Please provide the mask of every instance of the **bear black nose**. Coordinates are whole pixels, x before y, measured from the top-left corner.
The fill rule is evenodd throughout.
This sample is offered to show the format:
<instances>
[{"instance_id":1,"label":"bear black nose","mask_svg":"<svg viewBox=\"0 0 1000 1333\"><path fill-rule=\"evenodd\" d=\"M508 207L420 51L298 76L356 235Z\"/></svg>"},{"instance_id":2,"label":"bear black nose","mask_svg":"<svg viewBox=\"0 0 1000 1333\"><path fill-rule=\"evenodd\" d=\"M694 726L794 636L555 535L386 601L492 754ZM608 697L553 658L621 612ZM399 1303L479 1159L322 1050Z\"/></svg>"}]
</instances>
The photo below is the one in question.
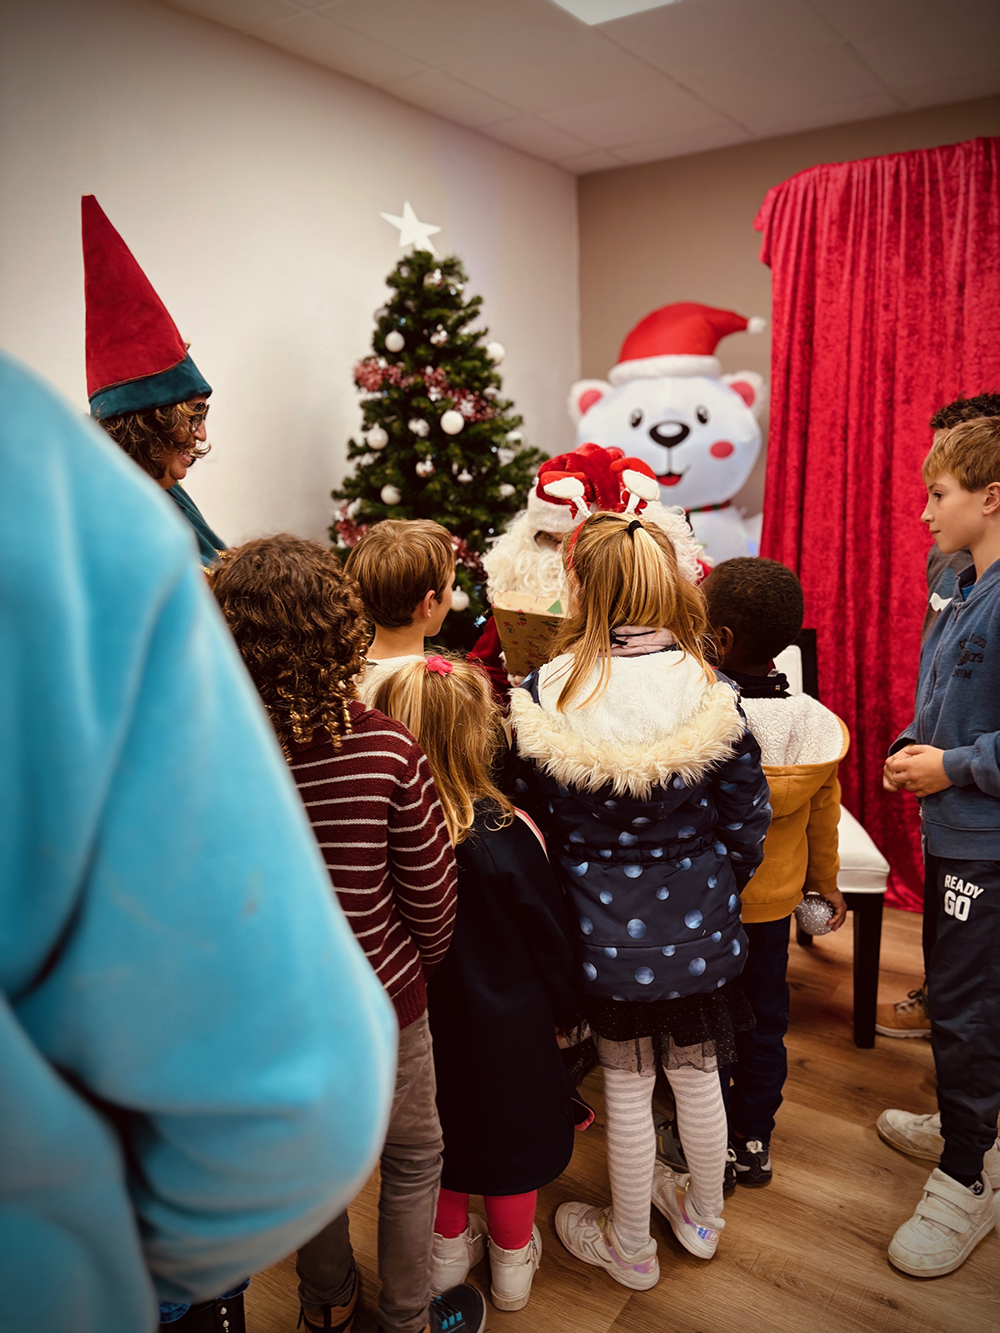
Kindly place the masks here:
<instances>
[{"instance_id":1,"label":"bear black nose","mask_svg":"<svg viewBox=\"0 0 1000 1333\"><path fill-rule=\"evenodd\" d=\"M649 429L648 433L655 443L669 449L680 445L690 434L690 427L681 421L666 421L655 424Z\"/></svg>"}]
</instances>

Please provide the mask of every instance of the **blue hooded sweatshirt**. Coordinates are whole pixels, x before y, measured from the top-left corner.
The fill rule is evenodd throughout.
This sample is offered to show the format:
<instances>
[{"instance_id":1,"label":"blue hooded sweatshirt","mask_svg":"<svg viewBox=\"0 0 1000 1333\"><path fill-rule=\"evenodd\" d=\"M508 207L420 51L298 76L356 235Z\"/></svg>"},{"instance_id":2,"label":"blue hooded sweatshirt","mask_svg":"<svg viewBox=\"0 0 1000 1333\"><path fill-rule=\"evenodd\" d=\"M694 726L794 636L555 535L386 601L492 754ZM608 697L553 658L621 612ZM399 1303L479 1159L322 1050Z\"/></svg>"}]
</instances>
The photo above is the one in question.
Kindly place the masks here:
<instances>
[{"instance_id":1,"label":"blue hooded sweatshirt","mask_svg":"<svg viewBox=\"0 0 1000 1333\"><path fill-rule=\"evenodd\" d=\"M156 1301L208 1300L296 1248L339 1212L362 1184L380 1147L393 1085L396 1019L330 891L328 876L273 732L204 581L191 530L162 492L96 427L84 422L21 368L0 356L0 717L0 1184L0 1324L6 1329L73 1329L75 1333L140 1333L157 1325Z\"/></svg>"},{"instance_id":2,"label":"blue hooded sweatshirt","mask_svg":"<svg viewBox=\"0 0 1000 1333\"><path fill-rule=\"evenodd\" d=\"M921 799L923 828L930 854L942 858L988 860L1000 859L1000 684L1000 564L997 560L977 580L974 566L960 574L955 595L934 622L921 651L914 720L894 743L890 753L915 742L944 750L943 767L953 786Z\"/></svg>"}]
</instances>

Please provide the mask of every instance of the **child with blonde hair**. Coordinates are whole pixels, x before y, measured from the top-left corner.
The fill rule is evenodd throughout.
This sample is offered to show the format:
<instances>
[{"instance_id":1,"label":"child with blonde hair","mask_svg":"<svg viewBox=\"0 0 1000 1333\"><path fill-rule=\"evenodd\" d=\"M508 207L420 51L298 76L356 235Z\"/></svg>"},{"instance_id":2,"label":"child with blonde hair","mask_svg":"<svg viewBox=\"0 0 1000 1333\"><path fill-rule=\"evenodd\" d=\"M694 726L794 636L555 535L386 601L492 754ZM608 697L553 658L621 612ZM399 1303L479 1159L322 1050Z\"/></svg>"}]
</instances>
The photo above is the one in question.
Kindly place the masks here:
<instances>
[{"instance_id":1,"label":"child with blonde hair","mask_svg":"<svg viewBox=\"0 0 1000 1333\"><path fill-rule=\"evenodd\" d=\"M712 1258L721 1232L727 1133L718 1066L734 1053L734 1034L752 1025L752 1013L736 982L747 942L740 921L740 892L759 864L770 814L758 745L748 731L732 686L716 677L705 659L706 616L702 594L682 575L671 539L652 523L626 513L594 513L563 540L575 608L555 645L557 655L511 694L511 708L526 791L554 850L558 874L575 910L579 973L585 990L584 1008L604 1070L611 1208L568 1202L556 1211L556 1232L571 1253L634 1290L650 1289L659 1279L656 1241L650 1235L650 1202L664 1213L680 1243L697 1257ZM671 1084L690 1173L685 1189L657 1159L651 1100L658 1064Z\"/></svg>"},{"instance_id":2,"label":"child with blonde hair","mask_svg":"<svg viewBox=\"0 0 1000 1333\"><path fill-rule=\"evenodd\" d=\"M441 1192L437 1210L431 1278L433 1292L459 1285L484 1253L488 1229L492 1299L499 1310L524 1308L542 1250L534 1220L537 1189L560 1175L571 1159L574 1131L573 1092L557 1045L556 1029L576 1022L579 1001L574 984L569 919L538 830L494 785L490 767L504 739L498 710L486 675L460 658L435 656L405 663L378 683L372 705L403 724L425 751L454 848L458 870L458 907L452 945L427 989L444 1149ZM469 1193L483 1194L487 1221L469 1214Z\"/></svg>"}]
</instances>

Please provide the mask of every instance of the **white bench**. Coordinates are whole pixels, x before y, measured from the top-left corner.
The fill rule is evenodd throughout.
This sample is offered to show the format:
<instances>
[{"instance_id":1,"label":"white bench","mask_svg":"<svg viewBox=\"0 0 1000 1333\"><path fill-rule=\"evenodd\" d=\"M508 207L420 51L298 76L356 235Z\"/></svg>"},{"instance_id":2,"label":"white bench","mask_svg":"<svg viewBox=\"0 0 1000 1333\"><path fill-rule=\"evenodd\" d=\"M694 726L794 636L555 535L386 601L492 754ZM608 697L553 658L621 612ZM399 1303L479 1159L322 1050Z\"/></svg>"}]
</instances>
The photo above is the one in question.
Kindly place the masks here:
<instances>
[{"instance_id":1,"label":"white bench","mask_svg":"<svg viewBox=\"0 0 1000 1333\"><path fill-rule=\"evenodd\" d=\"M838 832L840 865L838 885L853 916L854 941L853 950L853 1024L855 1045L864 1048L874 1047L882 915L889 865L865 829L845 807L841 806ZM787 676L791 693L804 693L802 652L798 646L792 645L775 658L775 667ZM811 947L815 938L796 927L796 939L801 946Z\"/></svg>"}]
</instances>

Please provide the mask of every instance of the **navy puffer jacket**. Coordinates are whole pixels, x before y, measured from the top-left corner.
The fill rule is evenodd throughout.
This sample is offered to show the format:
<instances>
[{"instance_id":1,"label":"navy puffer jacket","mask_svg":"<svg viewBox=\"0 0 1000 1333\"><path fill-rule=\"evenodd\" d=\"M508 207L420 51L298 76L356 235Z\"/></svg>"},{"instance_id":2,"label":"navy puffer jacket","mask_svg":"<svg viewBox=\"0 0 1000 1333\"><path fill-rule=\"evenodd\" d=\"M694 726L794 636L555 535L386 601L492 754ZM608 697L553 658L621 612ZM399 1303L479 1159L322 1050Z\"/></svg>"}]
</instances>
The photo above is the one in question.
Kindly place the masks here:
<instances>
[{"instance_id":1,"label":"navy puffer jacket","mask_svg":"<svg viewBox=\"0 0 1000 1333\"><path fill-rule=\"evenodd\" d=\"M678 651L612 659L609 686L596 702L560 713L555 709L569 657L556 658L512 693L511 706L526 793L521 792L546 832L550 854L575 910L585 991L597 997L630 1001L668 1000L720 987L743 971L747 941L740 922L740 891L759 865L771 813L758 745L747 728L734 688L724 679L707 679L698 664ZM576 698L586 699L597 672Z\"/></svg>"}]
</instances>

